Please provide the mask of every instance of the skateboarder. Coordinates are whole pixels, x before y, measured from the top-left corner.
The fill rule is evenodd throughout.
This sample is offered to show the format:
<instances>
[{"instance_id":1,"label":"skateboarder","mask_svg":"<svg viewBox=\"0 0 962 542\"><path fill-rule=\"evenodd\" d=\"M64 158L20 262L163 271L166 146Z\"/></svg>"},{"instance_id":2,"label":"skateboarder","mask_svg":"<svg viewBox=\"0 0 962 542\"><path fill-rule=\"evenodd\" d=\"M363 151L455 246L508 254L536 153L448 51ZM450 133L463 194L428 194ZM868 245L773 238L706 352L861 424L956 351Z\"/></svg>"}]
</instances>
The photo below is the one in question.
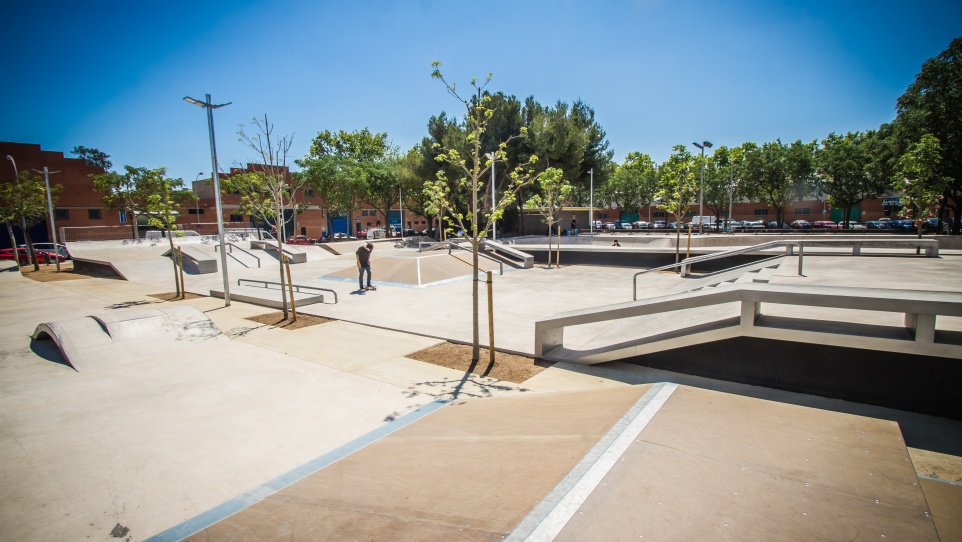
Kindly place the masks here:
<instances>
[{"instance_id":1,"label":"skateboarder","mask_svg":"<svg viewBox=\"0 0 962 542\"><path fill-rule=\"evenodd\" d=\"M375 290L371 283L371 273L370 256L373 249L373 243L367 243L367 244L358 248L356 255L357 264L359 271L359 290ZM364 286L364 279L365 271L367 276L367 287Z\"/></svg>"}]
</instances>

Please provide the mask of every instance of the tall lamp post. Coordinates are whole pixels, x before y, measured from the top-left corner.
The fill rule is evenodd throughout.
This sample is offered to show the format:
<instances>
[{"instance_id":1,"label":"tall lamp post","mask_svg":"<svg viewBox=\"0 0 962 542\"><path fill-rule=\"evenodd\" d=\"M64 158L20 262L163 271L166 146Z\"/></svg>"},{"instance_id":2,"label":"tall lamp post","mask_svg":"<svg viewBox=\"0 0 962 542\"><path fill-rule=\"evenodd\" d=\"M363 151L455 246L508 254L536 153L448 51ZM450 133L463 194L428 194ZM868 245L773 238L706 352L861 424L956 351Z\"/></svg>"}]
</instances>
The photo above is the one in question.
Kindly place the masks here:
<instances>
[{"instance_id":1,"label":"tall lamp post","mask_svg":"<svg viewBox=\"0 0 962 542\"><path fill-rule=\"evenodd\" d=\"M231 104L232 102L221 104L212 104L210 94L206 94L206 101L202 102L190 97L183 97L184 101L206 109L208 122L212 164L212 174L214 186L220 254L224 290L225 306L230 306L229 284L224 237L221 195L219 184L215 139L212 110Z\"/></svg>"},{"instance_id":2,"label":"tall lamp post","mask_svg":"<svg viewBox=\"0 0 962 542\"><path fill-rule=\"evenodd\" d=\"M495 170L495 160L496 156L494 152L490 153L486 153L485 156L492 160L491 169L491 211L494 212L496 206L495 193L495 183L496 179ZM496 232L496 221L492 220L492 240L497 241Z\"/></svg>"},{"instance_id":3,"label":"tall lamp post","mask_svg":"<svg viewBox=\"0 0 962 542\"><path fill-rule=\"evenodd\" d=\"M195 218L197 225L197 229L200 230L199 197L195 201ZM204 172L199 172L195 178L194 183L198 182L200 176L204 175ZM192 183L191 189L194 191L196 197L196 191Z\"/></svg>"},{"instance_id":4,"label":"tall lamp post","mask_svg":"<svg viewBox=\"0 0 962 542\"><path fill-rule=\"evenodd\" d=\"M701 149L701 168L699 200L699 234L703 234L703 216L704 218L703 208L704 172L704 152L706 147L711 148L713 144L708 141L703 141L702 144L693 141L693 145Z\"/></svg>"},{"instance_id":5,"label":"tall lamp post","mask_svg":"<svg viewBox=\"0 0 962 542\"><path fill-rule=\"evenodd\" d=\"M590 223L589 232L592 237L593 235L593 226L594 222L593 217L593 167L589 171L590 177L589 202L589 225Z\"/></svg>"}]
</instances>

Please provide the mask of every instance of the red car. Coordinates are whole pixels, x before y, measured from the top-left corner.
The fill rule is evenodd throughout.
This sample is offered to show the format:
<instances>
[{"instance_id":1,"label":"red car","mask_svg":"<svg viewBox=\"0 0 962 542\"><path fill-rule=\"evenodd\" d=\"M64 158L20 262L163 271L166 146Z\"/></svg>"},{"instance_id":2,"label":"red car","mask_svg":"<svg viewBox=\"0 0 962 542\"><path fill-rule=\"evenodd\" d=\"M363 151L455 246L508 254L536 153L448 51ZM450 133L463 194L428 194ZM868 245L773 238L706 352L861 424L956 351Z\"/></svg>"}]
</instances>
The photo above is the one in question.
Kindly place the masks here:
<instances>
[{"instance_id":1,"label":"red car","mask_svg":"<svg viewBox=\"0 0 962 542\"><path fill-rule=\"evenodd\" d=\"M41 250L36 250L34 251L39 262L48 264L57 260L64 262L65 258L52 252ZM17 251L18 260L20 265L29 265L29 260L27 248L18 248ZM13 260L14 256L13 249L8 248L0 250L0 260Z\"/></svg>"},{"instance_id":2,"label":"red car","mask_svg":"<svg viewBox=\"0 0 962 542\"><path fill-rule=\"evenodd\" d=\"M287 238L286 242L287 244L302 245L312 245L316 244L317 240L309 237L305 235L299 235Z\"/></svg>"},{"instance_id":3,"label":"red car","mask_svg":"<svg viewBox=\"0 0 962 542\"><path fill-rule=\"evenodd\" d=\"M795 220L790 224L790 228L795 229L811 229L811 225L808 221L802 220Z\"/></svg>"},{"instance_id":4,"label":"red car","mask_svg":"<svg viewBox=\"0 0 962 542\"><path fill-rule=\"evenodd\" d=\"M841 226L833 221L827 220L817 221L811 226L815 229L833 229L831 230L841 229Z\"/></svg>"}]
</instances>

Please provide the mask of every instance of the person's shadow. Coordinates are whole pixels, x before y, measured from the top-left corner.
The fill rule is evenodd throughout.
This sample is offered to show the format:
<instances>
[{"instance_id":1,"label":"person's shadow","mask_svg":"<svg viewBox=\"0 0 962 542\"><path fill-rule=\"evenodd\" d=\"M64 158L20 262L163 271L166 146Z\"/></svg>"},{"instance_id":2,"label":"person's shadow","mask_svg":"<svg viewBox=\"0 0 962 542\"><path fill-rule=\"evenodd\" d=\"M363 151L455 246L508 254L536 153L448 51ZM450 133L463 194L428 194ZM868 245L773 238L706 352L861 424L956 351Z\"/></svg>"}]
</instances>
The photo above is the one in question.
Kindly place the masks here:
<instances>
[{"instance_id":1,"label":"person's shadow","mask_svg":"<svg viewBox=\"0 0 962 542\"><path fill-rule=\"evenodd\" d=\"M366 294L366 291L363 289L359 289L351 292L350 291L350 295L362 295Z\"/></svg>"}]
</instances>

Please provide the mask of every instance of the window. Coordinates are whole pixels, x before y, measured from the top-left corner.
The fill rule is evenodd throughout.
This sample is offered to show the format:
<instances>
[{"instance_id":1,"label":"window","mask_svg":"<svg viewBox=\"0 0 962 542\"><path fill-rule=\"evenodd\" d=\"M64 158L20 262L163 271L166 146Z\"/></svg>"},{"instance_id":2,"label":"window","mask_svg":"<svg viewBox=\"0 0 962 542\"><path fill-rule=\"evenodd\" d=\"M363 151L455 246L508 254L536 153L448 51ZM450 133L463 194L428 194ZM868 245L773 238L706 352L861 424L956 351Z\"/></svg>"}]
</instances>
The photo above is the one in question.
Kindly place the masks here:
<instances>
[{"instance_id":1,"label":"window","mask_svg":"<svg viewBox=\"0 0 962 542\"><path fill-rule=\"evenodd\" d=\"M54 211L54 218L58 221L69 220L69 210L67 209L56 208Z\"/></svg>"},{"instance_id":2,"label":"window","mask_svg":"<svg viewBox=\"0 0 962 542\"><path fill-rule=\"evenodd\" d=\"M243 222L243 215L237 214L230 214L229 217L229 221L232 222Z\"/></svg>"},{"instance_id":3,"label":"window","mask_svg":"<svg viewBox=\"0 0 962 542\"><path fill-rule=\"evenodd\" d=\"M754 215L757 216L765 216L769 214L769 210L768 208L764 208L762 209L755 209L754 211Z\"/></svg>"},{"instance_id":4,"label":"window","mask_svg":"<svg viewBox=\"0 0 962 542\"><path fill-rule=\"evenodd\" d=\"M795 208L794 210L794 214L810 214L810 208Z\"/></svg>"},{"instance_id":5,"label":"window","mask_svg":"<svg viewBox=\"0 0 962 542\"><path fill-rule=\"evenodd\" d=\"M314 190L312 189L306 189L305 194L308 197L313 197L314 195Z\"/></svg>"},{"instance_id":6,"label":"window","mask_svg":"<svg viewBox=\"0 0 962 542\"><path fill-rule=\"evenodd\" d=\"M98 220L102 219L101 209L97 208L99 209L88 209L88 219L93 220Z\"/></svg>"},{"instance_id":7,"label":"window","mask_svg":"<svg viewBox=\"0 0 962 542\"><path fill-rule=\"evenodd\" d=\"M200 214L204 214L205 210L202 208L191 208L189 209L188 210L188 214L193 214L195 215Z\"/></svg>"},{"instance_id":8,"label":"window","mask_svg":"<svg viewBox=\"0 0 962 542\"><path fill-rule=\"evenodd\" d=\"M684 215L685 218L692 218L694 215L695 217L693 209L688 211L686 211Z\"/></svg>"},{"instance_id":9,"label":"window","mask_svg":"<svg viewBox=\"0 0 962 542\"><path fill-rule=\"evenodd\" d=\"M662 218L662 219L666 217L666 215L665 211L654 211L652 215L653 218Z\"/></svg>"}]
</instances>

